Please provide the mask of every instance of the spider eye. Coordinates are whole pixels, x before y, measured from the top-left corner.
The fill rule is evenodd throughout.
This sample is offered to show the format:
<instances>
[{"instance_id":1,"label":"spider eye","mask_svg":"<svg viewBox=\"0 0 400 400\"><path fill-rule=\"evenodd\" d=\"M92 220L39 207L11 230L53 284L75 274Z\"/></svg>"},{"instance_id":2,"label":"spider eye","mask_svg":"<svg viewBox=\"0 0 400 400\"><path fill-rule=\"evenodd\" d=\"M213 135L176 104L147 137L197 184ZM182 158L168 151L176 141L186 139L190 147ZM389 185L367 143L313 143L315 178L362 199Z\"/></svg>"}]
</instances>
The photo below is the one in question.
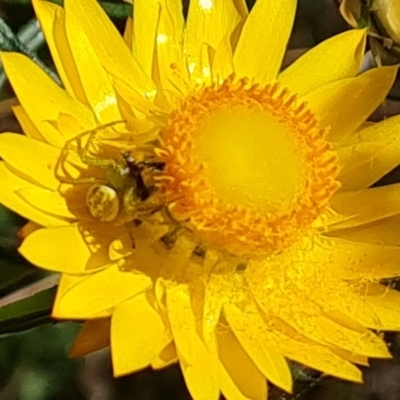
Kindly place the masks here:
<instances>
[{"instance_id":1,"label":"spider eye","mask_svg":"<svg viewBox=\"0 0 400 400\"><path fill-rule=\"evenodd\" d=\"M86 203L92 216L104 222L109 222L113 220L117 217L119 210L119 199L118 195L116 191L110 187L105 185L96 184L90 187L86 195Z\"/></svg>"}]
</instances>

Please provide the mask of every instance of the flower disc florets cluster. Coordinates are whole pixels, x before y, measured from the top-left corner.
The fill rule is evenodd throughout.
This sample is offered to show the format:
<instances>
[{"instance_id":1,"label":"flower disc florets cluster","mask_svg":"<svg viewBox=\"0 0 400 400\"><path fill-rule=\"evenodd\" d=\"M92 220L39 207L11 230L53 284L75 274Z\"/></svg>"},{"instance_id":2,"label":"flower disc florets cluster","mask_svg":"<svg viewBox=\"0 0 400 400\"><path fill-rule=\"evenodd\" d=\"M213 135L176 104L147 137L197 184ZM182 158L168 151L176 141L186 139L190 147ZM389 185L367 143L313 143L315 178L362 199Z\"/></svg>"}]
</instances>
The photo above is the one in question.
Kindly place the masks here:
<instances>
[{"instance_id":1,"label":"flower disc florets cluster","mask_svg":"<svg viewBox=\"0 0 400 400\"><path fill-rule=\"evenodd\" d=\"M256 84L250 85L247 79L236 80L232 76L222 83L203 88L187 97L176 111L171 114L166 126L161 133L160 141L161 147L156 150L156 154L165 164L165 168L157 180L159 190L174 217L195 233L208 245L233 254L244 256L268 255L282 250L299 238L325 209L331 196L338 187L336 156L312 112L286 89L282 89L277 83L262 87ZM260 199L260 193L255 193L251 180L260 178L260 169L265 171L264 181L256 183L268 190L269 183L267 176L273 174L285 176L281 171L269 171L274 165L274 160L286 149L278 148L264 148L258 158L257 154L245 153L247 149L235 149L237 153L228 151L221 152L217 142L223 141L227 150L231 143L242 138L263 147L265 137L271 136L271 142L278 134L286 137L282 147L290 146L289 157L297 160L299 164L295 180L296 192L291 194L291 198L280 198L277 205L267 195ZM231 125L249 119L249 125L244 130ZM219 152L219 160L207 156L213 152ZM231 184L236 189L232 196L226 188ZM237 174L241 187L236 188L235 175ZM245 169L251 170L247 176L240 176ZM244 200L239 198L246 191ZM218 186L225 187L221 191Z\"/></svg>"}]
</instances>

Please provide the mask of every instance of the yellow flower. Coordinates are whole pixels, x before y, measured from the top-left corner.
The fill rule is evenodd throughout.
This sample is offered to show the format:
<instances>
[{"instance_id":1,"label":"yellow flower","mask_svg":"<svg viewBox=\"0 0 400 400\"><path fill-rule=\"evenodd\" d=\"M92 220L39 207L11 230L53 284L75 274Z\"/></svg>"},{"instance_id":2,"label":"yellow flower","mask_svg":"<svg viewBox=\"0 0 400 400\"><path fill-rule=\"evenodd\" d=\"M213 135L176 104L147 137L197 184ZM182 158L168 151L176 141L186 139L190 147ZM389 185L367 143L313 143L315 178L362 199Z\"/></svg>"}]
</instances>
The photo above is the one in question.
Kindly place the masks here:
<instances>
[{"instance_id":1,"label":"yellow flower","mask_svg":"<svg viewBox=\"0 0 400 400\"><path fill-rule=\"evenodd\" d=\"M280 74L280 66L294 18L296 0L258 0L249 14L243 0L193 0L185 24L179 0L135 0L134 7L135 22L129 21L123 40L94 0L66 0L64 9L41 0L33 1L64 87L59 87L37 66L21 54L5 53L1 59L21 104L14 110L27 136L8 133L0 135L0 202L32 221L20 252L35 265L62 274L53 314L55 318L87 320L72 351L76 356L110 344L115 375L123 375L150 366L157 369L178 361L193 399L217 400L220 391L229 399L266 399L267 380L289 392L293 382L286 359L294 360L334 376L358 382L362 374L354 364L366 365L369 357L390 357L385 344L372 330L400 330L400 294L379 282L400 275L400 185L369 188L400 161L399 116L374 124L364 122L385 97L396 75L396 67L383 67L357 75L364 52L365 31L349 31L321 43Z\"/></svg>"}]
</instances>

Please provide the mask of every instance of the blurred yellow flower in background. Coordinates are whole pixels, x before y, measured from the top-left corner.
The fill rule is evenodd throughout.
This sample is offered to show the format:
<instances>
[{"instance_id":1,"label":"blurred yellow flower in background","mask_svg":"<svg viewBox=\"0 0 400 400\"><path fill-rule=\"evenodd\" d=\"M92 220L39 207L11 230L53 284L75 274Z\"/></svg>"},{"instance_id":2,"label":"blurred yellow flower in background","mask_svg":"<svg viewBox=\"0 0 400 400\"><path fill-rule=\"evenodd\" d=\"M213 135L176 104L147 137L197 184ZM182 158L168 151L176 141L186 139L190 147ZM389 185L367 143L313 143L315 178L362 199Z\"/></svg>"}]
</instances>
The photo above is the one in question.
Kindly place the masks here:
<instances>
[{"instance_id":1,"label":"blurred yellow flower in background","mask_svg":"<svg viewBox=\"0 0 400 400\"><path fill-rule=\"evenodd\" d=\"M217 399L221 391L229 399L266 399L267 380L290 393L292 380L287 358L334 376L359 382L362 374L354 364L368 365L368 357L391 357L383 340L370 330L400 330L400 293L379 283L382 279L400 276L400 185L369 188L400 162L400 116L375 124L364 121L384 99L395 78L397 67L383 67L357 75L365 48L365 30L353 30L331 38L310 51L281 73L280 68L296 10L296 0L258 0L249 14L243 0L192 0L186 23L183 18L181 0L135 0L134 23L129 20L123 39L94 0L65 0L65 8L40 0L33 2L64 87L59 87L37 66L22 54L2 53L2 62L21 104L14 111L27 136L8 133L0 135L0 202L31 221L20 251L32 264L62 274L53 313L54 318L87 320L71 352L77 356L110 344L116 377L148 367L161 368L178 361L193 399Z\"/></svg>"}]
</instances>

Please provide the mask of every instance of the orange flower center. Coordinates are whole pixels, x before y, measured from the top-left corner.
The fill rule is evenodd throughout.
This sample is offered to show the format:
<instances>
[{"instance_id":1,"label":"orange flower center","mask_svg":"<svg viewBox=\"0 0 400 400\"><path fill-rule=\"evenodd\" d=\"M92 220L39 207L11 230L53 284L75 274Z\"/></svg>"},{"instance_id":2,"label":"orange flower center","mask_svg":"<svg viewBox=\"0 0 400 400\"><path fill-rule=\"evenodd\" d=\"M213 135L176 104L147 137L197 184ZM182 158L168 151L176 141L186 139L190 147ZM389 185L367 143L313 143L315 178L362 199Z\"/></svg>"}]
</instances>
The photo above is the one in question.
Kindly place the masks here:
<instances>
[{"instance_id":1,"label":"orange flower center","mask_svg":"<svg viewBox=\"0 0 400 400\"><path fill-rule=\"evenodd\" d=\"M246 79L237 81L232 76L223 83L204 88L188 96L170 116L161 134L160 147L156 149L156 154L166 165L161 175L157 177L157 186L173 217L197 235L204 244L225 252L243 257L274 254L297 240L309 229L312 223L326 208L330 198L339 185L335 178L338 171L337 158L311 110L304 104L299 104L295 95L275 84L265 86L249 85Z\"/></svg>"}]
</instances>

